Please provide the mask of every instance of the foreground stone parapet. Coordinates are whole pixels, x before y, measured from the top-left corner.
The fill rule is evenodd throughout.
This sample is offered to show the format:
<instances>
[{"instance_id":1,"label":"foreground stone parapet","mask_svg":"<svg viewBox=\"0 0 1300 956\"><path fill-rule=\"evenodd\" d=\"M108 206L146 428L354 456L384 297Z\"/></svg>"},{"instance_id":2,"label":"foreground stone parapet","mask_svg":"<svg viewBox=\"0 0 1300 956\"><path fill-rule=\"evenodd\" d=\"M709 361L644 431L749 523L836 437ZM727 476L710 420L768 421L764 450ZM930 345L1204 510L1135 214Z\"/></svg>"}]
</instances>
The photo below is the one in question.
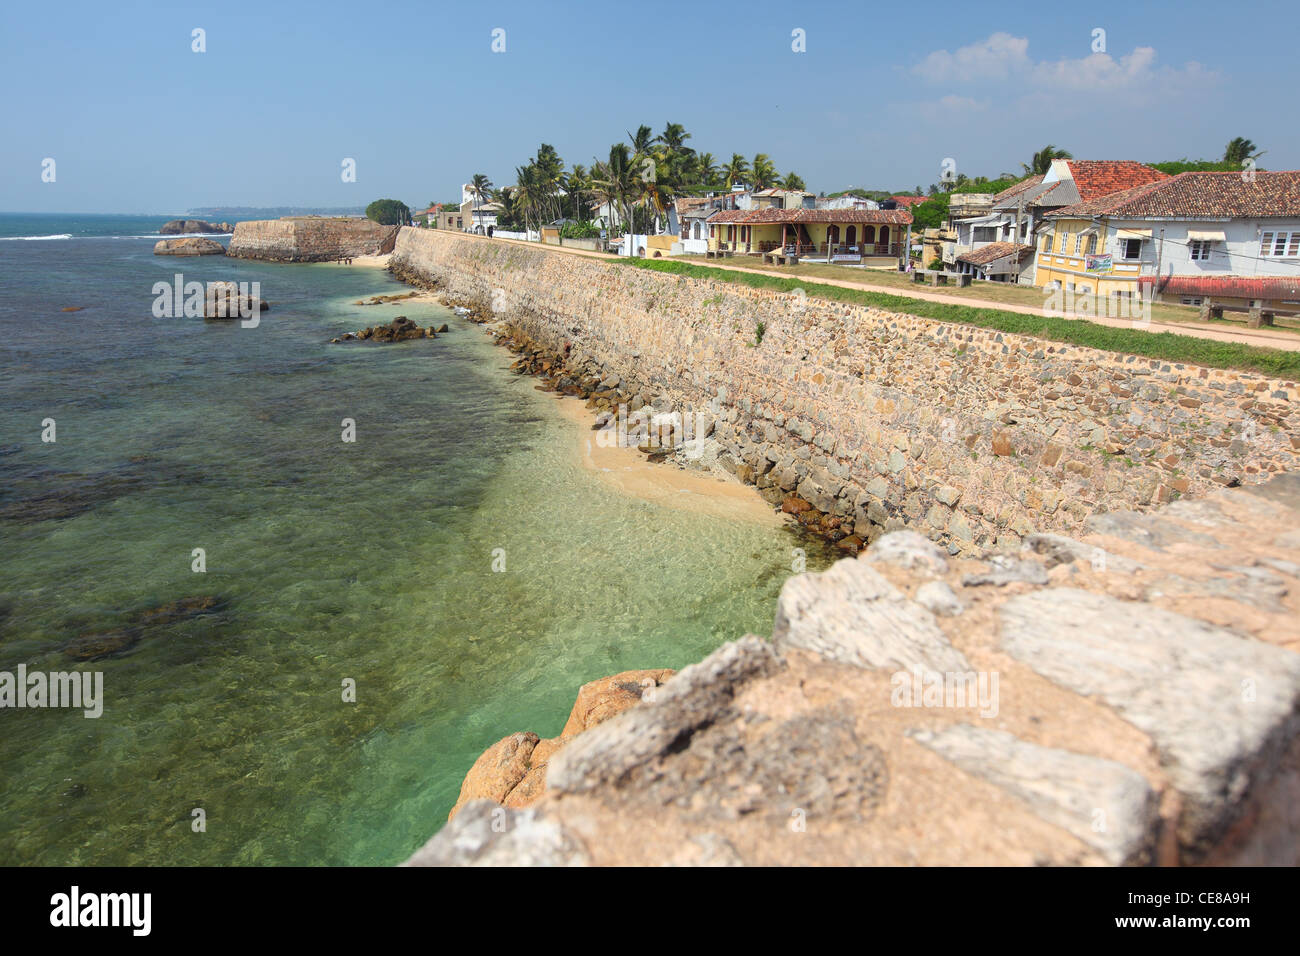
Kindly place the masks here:
<instances>
[{"instance_id":1,"label":"foreground stone parapet","mask_svg":"<svg viewBox=\"0 0 1300 956\"><path fill-rule=\"evenodd\" d=\"M1170 778L1186 801L1178 835L1187 848L1209 849L1236 814L1240 800L1260 781L1251 778L1273 773L1283 746L1295 737L1300 724L1300 655L1163 609L1072 588L1051 588L1011 598L999 609L1001 647L1040 674L1076 693L1099 697L1154 740Z\"/></svg>"},{"instance_id":2,"label":"foreground stone parapet","mask_svg":"<svg viewBox=\"0 0 1300 956\"><path fill-rule=\"evenodd\" d=\"M583 866L591 861L580 841L562 825L533 810L511 810L500 807L490 800L476 800L466 805L465 810L402 865L410 867L425 866Z\"/></svg>"},{"instance_id":3,"label":"foreground stone parapet","mask_svg":"<svg viewBox=\"0 0 1300 956\"><path fill-rule=\"evenodd\" d=\"M458 800L449 813L449 819L454 819L463 806L472 801L485 799L508 807L519 808L533 804L546 792L549 760L575 737L647 699L653 699L657 689L675 673L671 668L627 671L590 682L581 688L569 717L559 736L545 740L530 732L510 734L486 750L473 765L463 781Z\"/></svg>"},{"instance_id":4,"label":"foreground stone parapet","mask_svg":"<svg viewBox=\"0 0 1300 956\"><path fill-rule=\"evenodd\" d=\"M773 639L778 651L796 647L812 651L827 659L868 668L885 667L908 670L967 671L969 664L960 652L953 648L930 611L910 599L865 561L841 561L819 575L802 575L789 579L783 588L778 603Z\"/></svg>"},{"instance_id":5,"label":"foreground stone parapet","mask_svg":"<svg viewBox=\"0 0 1300 956\"><path fill-rule=\"evenodd\" d=\"M1158 822L1157 799L1140 773L1114 762L1028 743L1004 732L960 724L939 732L913 731L910 736L972 775L979 776L1023 800L1038 816L1060 826L1102 852L1110 864L1147 863L1152 850Z\"/></svg>"},{"instance_id":6,"label":"foreground stone parapet","mask_svg":"<svg viewBox=\"0 0 1300 956\"><path fill-rule=\"evenodd\" d=\"M429 857L440 862L560 860L605 865L1130 865L1182 863L1296 865L1300 853L1300 476L1280 476L1261 486L1228 489L1144 514L1117 512L1083 538L1035 532L1016 550L973 557L942 555L913 535L883 536L865 556L843 560L824 573L793 576L783 589L773 645L749 635L668 679L653 696L579 734L550 759L547 788L532 807L554 830L545 855L522 836L488 830L462 854Z\"/></svg>"},{"instance_id":7,"label":"foreground stone parapet","mask_svg":"<svg viewBox=\"0 0 1300 956\"><path fill-rule=\"evenodd\" d=\"M751 634L736 642L724 646L703 661L682 670L656 695L656 700L648 706L634 708L584 734L552 760L547 783L556 791L582 792L619 779L626 773L689 738L694 731L717 720L732 701L737 684L779 668L779 660L769 644Z\"/></svg>"}]
</instances>

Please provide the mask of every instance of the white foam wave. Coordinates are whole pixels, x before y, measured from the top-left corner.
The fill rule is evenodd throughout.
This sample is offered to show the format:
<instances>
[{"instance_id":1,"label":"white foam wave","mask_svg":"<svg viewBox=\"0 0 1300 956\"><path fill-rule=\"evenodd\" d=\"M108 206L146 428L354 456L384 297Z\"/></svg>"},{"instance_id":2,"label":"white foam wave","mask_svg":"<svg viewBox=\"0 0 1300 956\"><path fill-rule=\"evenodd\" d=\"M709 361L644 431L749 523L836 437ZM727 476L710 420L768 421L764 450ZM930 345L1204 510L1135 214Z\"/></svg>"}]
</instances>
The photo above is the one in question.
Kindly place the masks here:
<instances>
[{"instance_id":1,"label":"white foam wave","mask_svg":"<svg viewBox=\"0 0 1300 956\"><path fill-rule=\"evenodd\" d=\"M56 240L64 240L73 238L71 234L53 234L55 235L32 236L0 237L0 240L15 241L33 241Z\"/></svg>"}]
</instances>

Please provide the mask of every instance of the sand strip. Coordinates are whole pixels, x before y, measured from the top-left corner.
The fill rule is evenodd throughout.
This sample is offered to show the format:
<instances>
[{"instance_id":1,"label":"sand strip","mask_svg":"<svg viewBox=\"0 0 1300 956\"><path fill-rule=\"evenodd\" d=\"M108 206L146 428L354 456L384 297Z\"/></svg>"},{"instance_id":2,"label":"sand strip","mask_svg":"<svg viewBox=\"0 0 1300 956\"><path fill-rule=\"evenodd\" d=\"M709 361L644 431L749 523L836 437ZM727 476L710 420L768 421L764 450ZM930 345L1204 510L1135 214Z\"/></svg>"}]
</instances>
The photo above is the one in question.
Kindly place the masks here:
<instances>
[{"instance_id":1,"label":"sand strip","mask_svg":"<svg viewBox=\"0 0 1300 956\"><path fill-rule=\"evenodd\" d=\"M723 478L683 469L670 463L653 463L634 448L608 446L598 443L594 429L595 415L580 399L564 397L556 400L560 414L575 424L576 450L584 467L616 490L660 505L720 517L757 523L772 527L781 527L784 521L771 505L761 498L753 487L729 476Z\"/></svg>"}]
</instances>

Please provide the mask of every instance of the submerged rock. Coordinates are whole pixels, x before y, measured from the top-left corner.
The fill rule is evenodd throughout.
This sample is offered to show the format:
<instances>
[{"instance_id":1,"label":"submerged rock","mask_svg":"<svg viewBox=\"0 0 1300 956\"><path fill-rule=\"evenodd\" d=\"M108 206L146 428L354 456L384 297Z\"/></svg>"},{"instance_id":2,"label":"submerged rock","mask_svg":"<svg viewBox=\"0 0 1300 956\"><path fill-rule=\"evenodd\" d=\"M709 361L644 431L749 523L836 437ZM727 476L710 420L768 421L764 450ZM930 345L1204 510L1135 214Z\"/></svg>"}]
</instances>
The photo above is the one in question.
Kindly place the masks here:
<instances>
[{"instance_id":1,"label":"submerged rock","mask_svg":"<svg viewBox=\"0 0 1300 956\"><path fill-rule=\"evenodd\" d=\"M124 626L116 629L83 634L66 643L63 649L66 656L79 661L94 661L118 655L130 650L152 631L185 620L206 614L218 613L229 605L225 599L211 595L199 595L169 602L135 612Z\"/></svg>"}]
</instances>

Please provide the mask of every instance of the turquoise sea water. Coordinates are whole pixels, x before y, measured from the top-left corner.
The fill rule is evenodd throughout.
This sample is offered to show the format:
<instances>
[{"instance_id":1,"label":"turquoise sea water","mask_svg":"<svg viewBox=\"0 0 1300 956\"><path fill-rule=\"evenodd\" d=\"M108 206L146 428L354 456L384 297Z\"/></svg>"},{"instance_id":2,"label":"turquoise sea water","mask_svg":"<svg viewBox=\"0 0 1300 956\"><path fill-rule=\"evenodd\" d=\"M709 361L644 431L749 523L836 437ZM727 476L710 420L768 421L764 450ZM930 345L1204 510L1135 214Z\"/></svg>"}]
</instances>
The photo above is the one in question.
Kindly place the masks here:
<instances>
[{"instance_id":1,"label":"turquoise sea water","mask_svg":"<svg viewBox=\"0 0 1300 956\"><path fill-rule=\"evenodd\" d=\"M0 215L0 236L70 234L73 238L0 242L0 670L101 670L106 703L98 721L67 710L0 710L0 864L393 864L439 828L469 766L485 747L513 730L558 733L581 683L631 667L680 667L750 630L767 634L793 547L808 546L788 531L706 517L620 495L581 468L573 451L581 432L534 383L505 371L510 357L479 330L431 303L358 308L355 299L405 289L379 270L153 257L149 235L165 217L111 223L51 216L36 225ZM258 327L151 316L154 282L188 279L258 280L271 307ZM78 635L122 628L160 604L205 595L221 599L217 611L145 629L126 654L92 663L71 662L62 647ZM399 315L452 325L438 340L374 347L330 346L329 337ZM356 420L357 442L341 442L342 419ZM190 570L194 548L206 549L206 574ZM57 443L40 441L45 418L56 419ZM356 703L343 702L343 681L356 681ZM206 833L191 828L195 808L206 813Z\"/></svg>"}]
</instances>

